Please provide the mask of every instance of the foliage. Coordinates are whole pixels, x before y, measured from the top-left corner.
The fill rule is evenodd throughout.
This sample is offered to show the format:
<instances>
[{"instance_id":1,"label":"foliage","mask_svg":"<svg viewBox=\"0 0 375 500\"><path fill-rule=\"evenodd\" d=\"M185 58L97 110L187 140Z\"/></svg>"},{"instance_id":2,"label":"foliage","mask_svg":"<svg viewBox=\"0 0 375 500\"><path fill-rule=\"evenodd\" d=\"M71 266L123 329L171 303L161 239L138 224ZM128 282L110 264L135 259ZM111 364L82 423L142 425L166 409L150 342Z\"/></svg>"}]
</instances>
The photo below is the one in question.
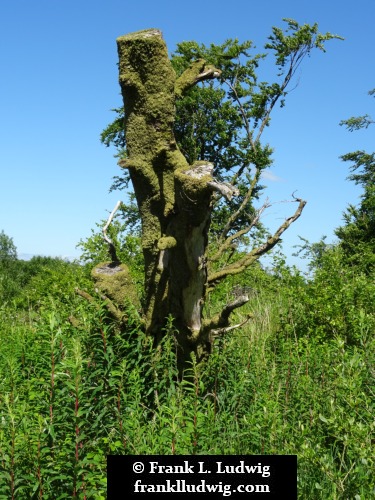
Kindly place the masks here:
<instances>
[{"instance_id":1,"label":"foliage","mask_svg":"<svg viewBox=\"0 0 375 500\"><path fill-rule=\"evenodd\" d=\"M213 352L206 363L198 363L192 354L187 377L181 380L178 373L176 335L173 318L167 317L163 338L155 350L153 340L144 334L136 311L129 305L122 332L108 315L106 304L92 289L89 274L94 263L108 259L100 233L93 231L92 236L81 244L85 265L37 256L29 262L18 261L14 251L7 266L0 269L0 499L23 499L106 498L106 454L298 454L298 491L301 498L366 500L374 496L374 470L373 438L374 432L375 290L373 270L349 263L344 245L331 246L322 241L311 245L304 239L302 250L311 261L309 278L287 266L283 254L276 254L272 267L266 271L257 263L244 272L219 283L205 305L209 315L219 313L238 288L246 288L250 299L243 310L235 312L235 319L242 327L234 331L215 335ZM140 276L142 265L138 235L124 235L122 224L117 218L108 231L117 251L134 276ZM280 66L284 65L293 52L293 36L306 37L305 52L310 50L312 31L299 29L289 20L293 35L287 39L276 33L284 45L280 46L272 39ZM74 292L77 285L90 290L93 300L88 302ZM353 127L365 123L367 119L350 123ZM241 259L245 250L238 248L237 258ZM314 42L318 48L321 41L317 35ZM367 174L366 166L358 175ZM226 256L220 255L218 266Z\"/></svg>"},{"instance_id":2,"label":"foliage","mask_svg":"<svg viewBox=\"0 0 375 500\"><path fill-rule=\"evenodd\" d=\"M179 43L171 58L171 62L178 78L195 60L202 59L222 72L219 80L208 80L192 87L182 96L176 100L176 118L174 126L174 133L178 146L190 165L197 161L209 161L215 165L214 175L217 179L235 184L241 193L230 200L222 199L216 202L211 227L213 240L221 234L232 213L238 214L231 222L226 235L236 233L246 225L256 239L259 234L257 230L262 230L254 204L263 188L260 182L261 173L272 165L272 148L267 144L262 144L261 139L264 129L270 125L272 111L278 103L283 108L294 75L305 57L315 49L324 50L324 43L334 38L341 39L336 35L319 33L317 25L300 25L292 19L284 19L286 26L285 30L274 27L265 48L268 52L253 54L254 44L249 40L240 43L238 39L229 39L220 45L212 44L208 46L192 41ZM115 145L120 157L126 156L126 147L124 123L125 117L123 108L115 108L117 118L101 133L101 140L106 146ZM274 56L278 71L274 82L260 81L259 65L270 54ZM136 224L138 207L132 202L127 209L127 229ZM115 178L112 189L120 189L128 186L129 176L126 170ZM245 236L237 236L235 243L249 243Z\"/></svg>"},{"instance_id":3,"label":"foliage","mask_svg":"<svg viewBox=\"0 0 375 500\"><path fill-rule=\"evenodd\" d=\"M375 347L373 336L374 284L365 276L340 278L342 269L337 256L328 253L323 258L321 275L310 282L286 266L281 256L277 258L272 273L253 268L248 276L241 276L241 286L255 286L250 300L242 314L237 313L238 322L250 313L251 319L241 330L215 338L215 351L207 363L198 365L193 356L188 377L179 382L173 320L169 317L163 340L156 350L140 329L137 316L129 309L126 329L121 335L108 318L104 304L87 302L68 290L67 265L76 273L75 265L50 262L58 288L54 290L43 265L31 281L34 288L26 287L25 295L34 289L40 298L28 304L24 301L0 305L0 499L106 498L106 454L298 454L298 489L300 498L370 499L374 486L372 471L374 466L371 438L374 432L373 411L373 370ZM327 313L330 303L341 321L351 314L346 337L332 330L332 322ZM207 306L219 310L232 288L222 283ZM69 320L71 313L81 320L75 327ZM333 289L320 298L325 286ZM356 339L349 345L348 337Z\"/></svg>"},{"instance_id":4,"label":"foliage","mask_svg":"<svg viewBox=\"0 0 375 500\"><path fill-rule=\"evenodd\" d=\"M365 272L373 271L375 263L375 153L368 153L364 151L354 151L341 156L343 161L351 163L350 170L352 172L348 179L361 186L363 190L359 207L350 204L343 216L344 220L344 225L336 230L336 234L339 238L341 246L348 261L351 265L360 266ZM363 116L350 118L341 122L349 131L366 129L375 122L367 114ZM375 89L369 92L369 95L375 95Z\"/></svg>"},{"instance_id":5,"label":"foliage","mask_svg":"<svg viewBox=\"0 0 375 500\"><path fill-rule=\"evenodd\" d=\"M3 264L5 260L6 261L13 260L17 259L17 250L12 238L6 235L3 230L2 230L0 234L0 263Z\"/></svg>"},{"instance_id":6,"label":"foliage","mask_svg":"<svg viewBox=\"0 0 375 500\"><path fill-rule=\"evenodd\" d=\"M316 340L324 341L338 339L350 345L365 346L375 327L374 305L375 297L375 288L372 275L369 276L359 268L348 266L343 249L339 246L326 248L320 258L312 279L307 282L301 281L287 292L289 296L287 306L281 319L283 328L290 330L298 337L307 336Z\"/></svg>"},{"instance_id":7,"label":"foliage","mask_svg":"<svg viewBox=\"0 0 375 500\"><path fill-rule=\"evenodd\" d=\"M62 290L65 290L66 295L71 294L76 286L85 284L85 286L90 287L91 283L88 279L88 272L81 266L77 263L67 262L59 258L46 257L42 256L34 256L30 261L24 261L15 259L8 262L6 266L0 266L0 297L3 302L13 302L21 308L27 303L35 306L45 300L46 292L51 296L57 297L61 302L62 298Z\"/></svg>"}]
</instances>

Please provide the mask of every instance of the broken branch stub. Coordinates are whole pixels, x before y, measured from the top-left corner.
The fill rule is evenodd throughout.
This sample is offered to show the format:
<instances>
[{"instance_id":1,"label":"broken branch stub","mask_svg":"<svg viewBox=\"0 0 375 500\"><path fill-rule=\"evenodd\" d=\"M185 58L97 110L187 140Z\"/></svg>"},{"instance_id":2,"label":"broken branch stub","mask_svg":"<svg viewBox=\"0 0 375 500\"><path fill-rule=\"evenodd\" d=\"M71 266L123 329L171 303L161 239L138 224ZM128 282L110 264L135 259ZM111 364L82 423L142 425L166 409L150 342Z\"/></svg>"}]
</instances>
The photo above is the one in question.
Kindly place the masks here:
<instances>
[{"instance_id":1,"label":"broken branch stub","mask_svg":"<svg viewBox=\"0 0 375 500\"><path fill-rule=\"evenodd\" d=\"M207 64L205 60L199 59L191 64L189 68L185 70L181 76L177 80L175 86L175 95L179 97L184 94L187 90L199 82L206 80L220 77L221 71L213 66L214 65Z\"/></svg>"},{"instance_id":2,"label":"broken branch stub","mask_svg":"<svg viewBox=\"0 0 375 500\"><path fill-rule=\"evenodd\" d=\"M219 183L219 182L213 180L208 182L208 186L212 188L213 190L218 192L223 196L229 201L231 200L233 196L237 196L240 194L239 189L234 186L230 183L224 182Z\"/></svg>"}]
</instances>

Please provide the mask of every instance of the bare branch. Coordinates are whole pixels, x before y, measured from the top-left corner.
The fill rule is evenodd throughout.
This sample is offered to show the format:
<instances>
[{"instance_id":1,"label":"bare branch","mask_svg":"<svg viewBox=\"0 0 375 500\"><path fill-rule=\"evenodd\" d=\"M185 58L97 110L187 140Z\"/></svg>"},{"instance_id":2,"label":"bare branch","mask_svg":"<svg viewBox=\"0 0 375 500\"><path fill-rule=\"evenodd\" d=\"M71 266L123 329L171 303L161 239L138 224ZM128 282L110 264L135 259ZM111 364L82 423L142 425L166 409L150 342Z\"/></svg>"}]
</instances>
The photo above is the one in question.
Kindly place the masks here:
<instances>
[{"instance_id":1,"label":"bare branch","mask_svg":"<svg viewBox=\"0 0 375 500\"><path fill-rule=\"evenodd\" d=\"M220 247L218 251L209 259L211 262L216 261L220 259L224 252L232 247L232 243L239 238L249 233L258 223L262 214L270 205L267 199L260 209L259 209L249 225L233 234L228 237Z\"/></svg>"},{"instance_id":2,"label":"bare branch","mask_svg":"<svg viewBox=\"0 0 375 500\"><path fill-rule=\"evenodd\" d=\"M206 184L214 190L218 192L228 200L230 201L231 200L233 196L237 196L240 194L239 190L232 185L226 182L223 182L211 181Z\"/></svg>"},{"instance_id":3,"label":"bare branch","mask_svg":"<svg viewBox=\"0 0 375 500\"><path fill-rule=\"evenodd\" d=\"M108 236L107 234L107 230L114 217L115 214L120 207L122 202L118 201L115 207L111 213L105 225L102 230L104 240L106 241L109 247L109 251L111 258L112 262L120 262L117 256L115 247L112 241Z\"/></svg>"},{"instance_id":4,"label":"bare branch","mask_svg":"<svg viewBox=\"0 0 375 500\"><path fill-rule=\"evenodd\" d=\"M228 332L241 327L245 325L249 320L253 318L253 314L248 314L245 320L238 324L221 328L217 329L211 330L211 335L213 338L218 336L221 335L228 333Z\"/></svg>"},{"instance_id":5,"label":"bare branch","mask_svg":"<svg viewBox=\"0 0 375 500\"><path fill-rule=\"evenodd\" d=\"M229 325L229 317L232 312L237 308L241 307L249 301L249 295L245 292L239 296L233 301L225 306L221 312L221 313L206 321L204 325L204 329L209 332L216 330L220 330L227 329Z\"/></svg>"},{"instance_id":6,"label":"bare branch","mask_svg":"<svg viewBox=\"0 0 375 500\"><path fill-rule=\"evenodd\" d=\"M230 314L236 309L243 306L243 305L249 301L249 297L247 293L238 297L232 302L226 305L220 314L219 318L218 325L219 326L228 322Z\"/></svg>"},{"instance_id":7,"label":"bare branch","mask_svg":"<svg viewBox=\"0 0 375 500\"><path fill-rule=\"evenodd\" d=\"M252 263L271 250L280 240L282 235L289 227L289 226L299 218L306 204L304 200L293 196L294 200L298 202L298 207L293 215L287 219L285 221L272 236L270 236L264 244L256 248L237 261L219 271L215 272L208 276L208 283L211 287L223 280L226 276L238 274L246 270Z\"/></svg>"}]
</instances>

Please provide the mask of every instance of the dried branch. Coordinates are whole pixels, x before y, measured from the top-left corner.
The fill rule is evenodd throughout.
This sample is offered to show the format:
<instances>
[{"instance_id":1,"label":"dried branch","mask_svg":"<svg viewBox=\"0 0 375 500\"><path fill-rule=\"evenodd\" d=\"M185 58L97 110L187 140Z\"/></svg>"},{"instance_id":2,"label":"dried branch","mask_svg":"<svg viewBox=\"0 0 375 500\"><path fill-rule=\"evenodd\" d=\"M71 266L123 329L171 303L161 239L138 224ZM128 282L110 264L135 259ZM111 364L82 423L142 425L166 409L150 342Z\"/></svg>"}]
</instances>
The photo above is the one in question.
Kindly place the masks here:
<instances>
[{"instance_id":1,"label":"dried branch","mask_svg":"<svg viewBox=\"0 0 375 500\"><path fill-rule=\"evenodd\" d=\"M246 270L252 263L271 250L280 240L282 235L289 227L294 222L299 218L307 202L293 196L294 200L298 202L298 207L293 215L287 219L285 221L272 236L270 236L264 244L254 249L237 261L230 265L208 276L208 283L211 287L223 280L226 276L238 274Z\"/></svg>"},{"instance_id":2,"label":"dried branch","mask_svg":"<svg viewBox=\"0 0 375 500\"><path fill-rule=\"evenodd\" d=\"M211 336L212 338L228 333L228 332L241 327L246 324L249 320L253 318L253 314L248 314L245 320L238 324L221 328L211 330Z\"/></svg>"},{"instance_id":3,"label":"dried branch","mask_svg":"<svg viewBox=\"0 0 375 500\"><path fill-rule=\"evenodd\" d=\"M112 241L108 236L107 234L107 230L114 217L115 214L120 207L122 202L118 201L115 207L111 213L105 225L102 230L103 236L109 247L109 252L111 259L112 263L116 263L120 262L120 261L117 256L115 247Z\"/></svg>"},{"instance_id":4,"label":"dried branch","mask_svg":"<svg viewBox=\"0 0 375 500\"><path fill-rule=\"evenodd\" d=\"M232 302L226 305L222 311L219 316L218 322L217 324L218 326L226 324L228 322L230 314L236 309L243 306L243 305L249 301L249 297L247 293L246 295L242 295L237 298Z\"/></svg>"},{"instance_id":5,"label":"dried branch","mask_svg":"<svg viewBox=\"0 0 375 500\"><path fill-rule=\"evenodd\" d=\"M228 200L230 201L231 200L233 196L237 196L240 194L239 190L232 185L228 183L224 182L211 181L206 184L214 190L218 192Z\"/></svg>"},{"instance_id":6,"label":"dried branch","mask_svg":"<svg viewBox=\"0 0 375 500\"><path fill-rule=\"evenodd\" d=\"M233 234L229 236L219 248L217 252L209 259L211 262L218 261L221 257L225 251L231 248L234 241L243 236L249 233L258 223L262 214L270 205L267 199L260 209L259 209L249 225Z\"/></svg>"},{"instance_id":7,"label":"dried branch","mask_svg":"<svg viewBox=\"0 0 375 500\"><path fill-rule=\"evenodd\" d=\"M249 301L249 296L247 293L243 293L243 294L239 296L233 301L225 306L221 312L221 313L206 321L204 325L204 329L209 332L216 330L221 330L229 328L229 317L232 312L237 308L241 307Z\"/></svg>"}]
</instances>

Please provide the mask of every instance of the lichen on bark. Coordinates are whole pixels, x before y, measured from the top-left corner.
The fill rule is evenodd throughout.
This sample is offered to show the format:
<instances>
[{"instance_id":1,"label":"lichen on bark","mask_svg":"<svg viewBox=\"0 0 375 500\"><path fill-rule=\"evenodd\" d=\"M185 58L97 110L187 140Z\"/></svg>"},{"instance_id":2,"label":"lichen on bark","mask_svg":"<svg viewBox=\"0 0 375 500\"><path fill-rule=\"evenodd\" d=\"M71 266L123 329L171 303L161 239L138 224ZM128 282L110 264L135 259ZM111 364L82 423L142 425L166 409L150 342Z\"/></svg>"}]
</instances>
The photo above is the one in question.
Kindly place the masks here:
<instances>
[{"instance_id":1,"label":"lichen on bark","mask_svg":"<svg viewBox=\"0 0 375 500\"><path fill-rule=\"evenodd\" d=\"M125 308L127 304L132 304L139 307L138 295L129 270L127 266L123 264L110 262L106 262L98 264L94 267L91 274L95 285L98 289L103 294L119 307Z\"/></svg>"},{"instance_id":2,"label":"lichen on bark","mask_svg":"<svg viewBox=\"0 0 375 500\"><path fill-rule=\"evenodd\" d=\"M299 208L263 244L242 254L234 261L228 261L218 269L216 264L232 245L234 240L248 233L257 222L266 205L260 209L254 219L235 232L230 232L233 223L242 216L259 180L264 165L260 161L248 190L238 208L229 217L219 237L214 255L208 253L208 234L213 206L221 195L228 200L240 193L235 181L243 172L243 166L234 176L231 183L219 181L213 177L214 165L204 160L190 165L179 149L174 136L175 102L192 86L205 80L219 77L222 72L202 59L195 61L177 78L170 61L165 43L159 30L151 29L128 34L117 39L119 59L119 78L124 104L124 125L126 152L119 162L121 168L128 169L139 211L142 229L141 240L145 266L144 297L142 304L142 317L145 330L158 342L166 332L167 317L172 316L176 332L179 366L182 371L194 351L199 360L210 354L213 336L225 333L245 323L229 325L229 315L248 300L246 294L225 306L221 312L212 318L203 319L203 307L207 294L227 276L241 273L273 247L287 228L300 216L305 204L303 200L295 198ZM117 277L108 272L105 279L99 277L100 271L95 274L98 284L114 297L114 302L120 300L129 283L125 271L121 271ZM242 104L238 101L240 118L244 120L244 126L253 154L257 149ZM116 253L112 244L111 259L116 261ZM261 130L267 125L268 114L260 126ZM235 88L229 85L234 97L238 98ZM108 284L112 279L116 285L112 289ZM213 268L208 272L210 263Z\"/></svg>"},{"instance_id":3,"label":"lichen on bark","mask_svg":"<svg viewBox=\"0 0 375 500\"><path fill-rule=\"evenodd\" d=\"M123 168L127 168L133 185L142 223L142 246L145 264L145 299L144 310L146 329L157 340L161 338L167 316L172 315L178 332L179 358L185 361L192 351L203 351L199 346L202 328L202 311L207 281L207 270L204 264L210 218L212 189L206 184L212 180L213 165L202 164L190 166L178 148L173 132L175 113L175 101L187 88L204 79L217 77L220 72L202 60L196 61L178 80L169 59L167 48L159 30L151 29L125 35L117 39L119 58L119 80L124 101L125 121L126 157L119 162Z\"/></svg>"}]
</instances>

